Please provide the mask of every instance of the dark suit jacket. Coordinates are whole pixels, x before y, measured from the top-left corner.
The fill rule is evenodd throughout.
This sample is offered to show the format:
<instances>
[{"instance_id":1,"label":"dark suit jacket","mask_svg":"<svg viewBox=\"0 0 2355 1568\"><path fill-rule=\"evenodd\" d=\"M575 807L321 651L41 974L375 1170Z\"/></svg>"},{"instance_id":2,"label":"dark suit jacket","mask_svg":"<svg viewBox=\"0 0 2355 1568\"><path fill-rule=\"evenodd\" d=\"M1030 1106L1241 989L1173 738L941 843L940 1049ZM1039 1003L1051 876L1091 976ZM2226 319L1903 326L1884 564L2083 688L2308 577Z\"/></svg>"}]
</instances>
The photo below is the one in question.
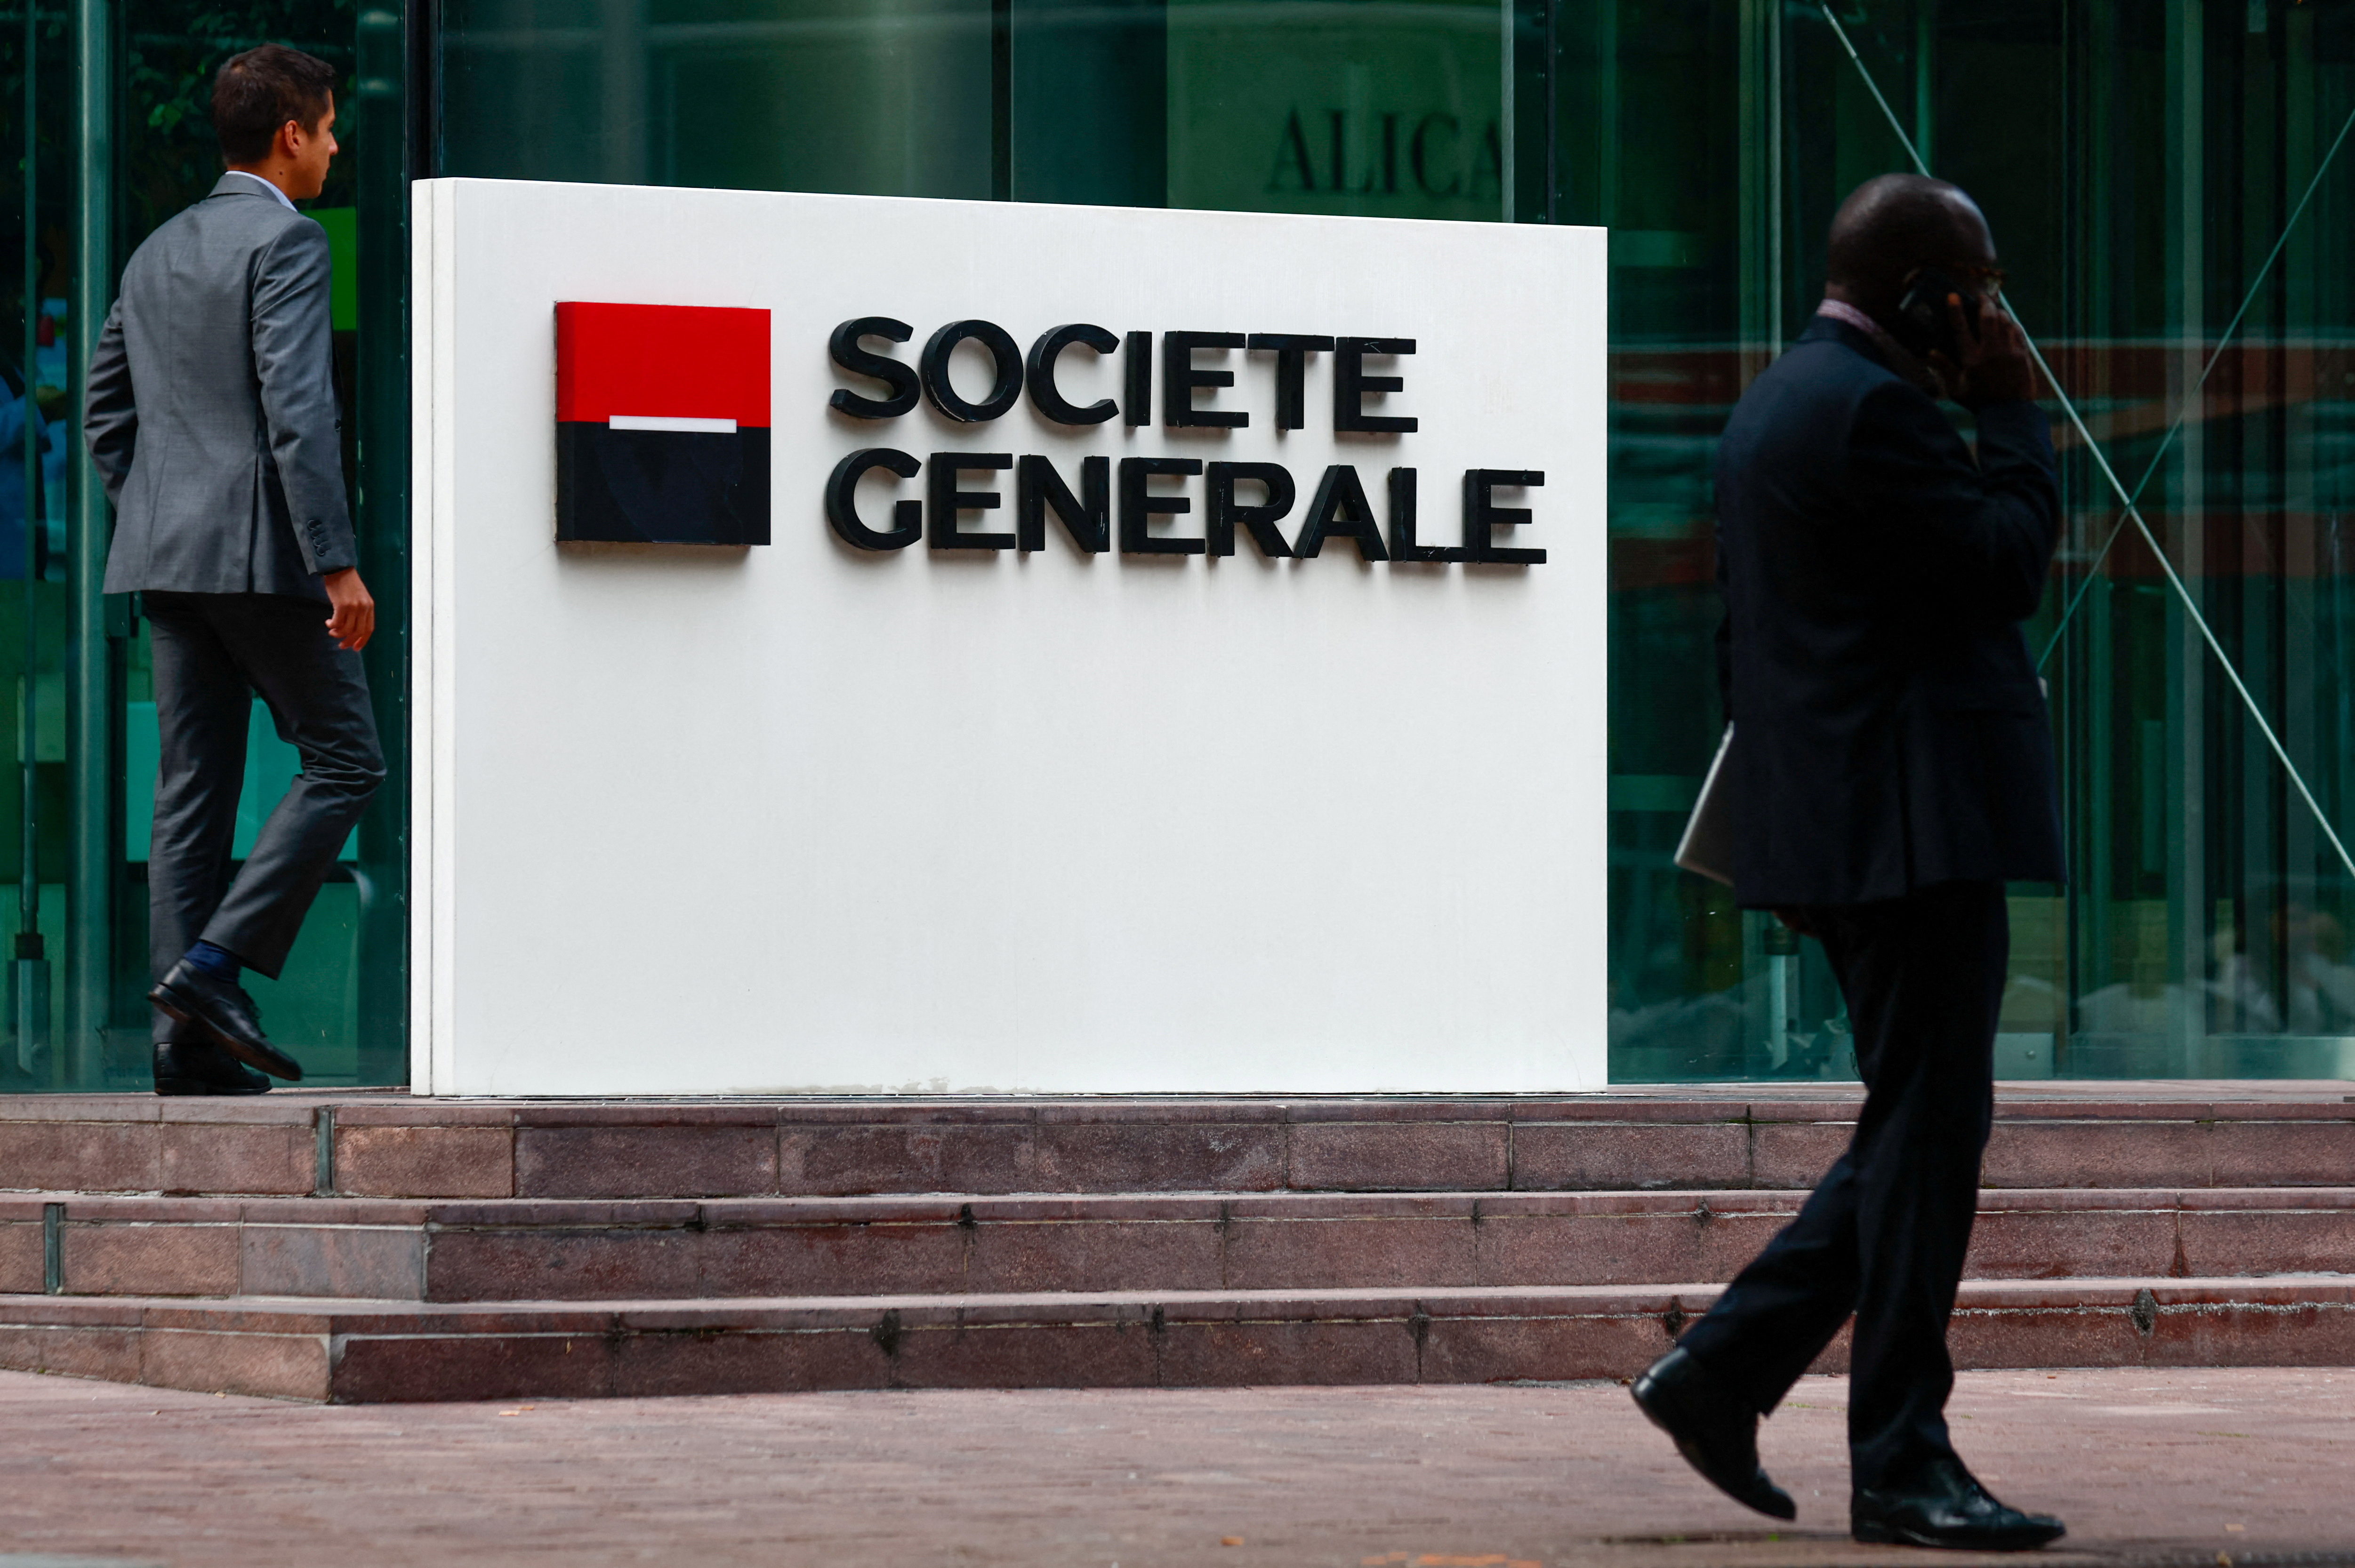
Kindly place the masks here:
<instances>
[{"instance_id":1,"label":"dark suit jacket","mask_svg":"<svg viewBox=\"0 0 2355 1568\"><path fill-rule=\"evenodd\" d=\"M1737 903L1751 907L1866 903L1956 879L2058 881L2065 877L2047 706L2019 626L2039 605L2058 530L2058 499L2048 423L2032 402L1993 403L1977 412L1977 461L1931 397L1892 372L1867 334L1821 316L1742 397L1718 449L1719 572L1728 609L1720 673L1736 737L1728 760L1736 829L1732 868Z\"/></svg>"},{"instance_id":2,"label":"dark suit jacket","mask_svg":"<svg viewBox=\"0 0 2355 1568\"><path fill-rule=\"evenodd\" d=\"M160 226L133 252L90 365L84 434L117 517L104 583L108 594L147 589L326 598L320 575L357 564L344 485L331 361L330 252L325 230L245 176L224 174L209 196Z\"/></svg>"}]
</instances>

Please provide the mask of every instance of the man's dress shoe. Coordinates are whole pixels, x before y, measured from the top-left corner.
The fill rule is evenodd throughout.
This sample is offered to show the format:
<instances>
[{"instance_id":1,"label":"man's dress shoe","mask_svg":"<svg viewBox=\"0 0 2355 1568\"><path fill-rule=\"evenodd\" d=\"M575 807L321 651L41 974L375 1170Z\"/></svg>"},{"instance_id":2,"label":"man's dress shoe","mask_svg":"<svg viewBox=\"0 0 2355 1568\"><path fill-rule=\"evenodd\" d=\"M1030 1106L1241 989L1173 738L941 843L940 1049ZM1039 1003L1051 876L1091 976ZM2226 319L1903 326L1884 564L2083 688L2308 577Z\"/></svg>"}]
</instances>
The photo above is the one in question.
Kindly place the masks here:
<instances>
[{"instance_id":1,"label":"man's dress shoe","mask_svg":"<svg viewBox=\"0 0 2355 1568\"><path fill-rule=\"evenodd\" d=\"M2063 1536L2066 1527L2055 1517L2022 1513L1994 1499L1956 1459L1945 1457L1925 1466L1910 1486L1855 1491L1852 1500L1852 1536L1857 1542L1984 1551L2023 1551L2041 1547Z\"/></svg>"},{"instance_id":2,"label":"man's dress shoe","mask_svg":"<svg viewBox=\"0 0 2355 1568\"><path fill-rule=\"evenodd\" d=\"M268 1078L243 1066L218 1045L208 1040L158 1042L154 1048L154 1092L163 1096L247 1096L266 1093L271 1086Z\"/></svg>"},{"instance_id":3,"label":"man's dress shoe","mask_svg":"<svg viewBox=\"0 0 2355 1568\"><path fill-rule=\"evenodd\" d=\"M299 1082L304 1074L299 1063L270 1044L261 1032L256 1003L240 987L199 970L182 959L149 993L148 1001L176 1021L201 1025L230 1054L248 1065L280 1078Z\"/></svg>"},{"instance_id":4,"label":"man's dress shoe","mask_svg":"<svg viewBox=\"0 0 2355 1568\"><path fill-rule=\"evenodd\" d=\"M1680 1349L1673 1349L1636 1380L1630 1393L1646 1417L1672 1438L1679 1453L1702 1477L1732 1499L1760 1512L1784 1520L1795 1518L1796 1510L1792 1499L1767 1478L1759 1465L1754 1440L1759 1414L1733 1393L1716 1383L1698 1361Z\"/></svg>"}]
</instances>

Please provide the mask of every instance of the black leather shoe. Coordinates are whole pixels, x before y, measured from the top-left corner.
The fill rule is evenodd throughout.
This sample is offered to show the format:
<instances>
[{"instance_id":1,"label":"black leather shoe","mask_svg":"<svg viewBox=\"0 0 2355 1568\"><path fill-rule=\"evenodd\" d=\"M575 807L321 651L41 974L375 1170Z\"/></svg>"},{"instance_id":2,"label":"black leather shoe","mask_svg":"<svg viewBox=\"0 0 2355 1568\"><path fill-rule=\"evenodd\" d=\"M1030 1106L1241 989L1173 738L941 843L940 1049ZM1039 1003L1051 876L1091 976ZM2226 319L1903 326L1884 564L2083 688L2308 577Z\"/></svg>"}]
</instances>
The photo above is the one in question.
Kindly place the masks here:
<instances>
[{"instance_id":1,"label":"black leather shoe","mask_svg":"<svg viewBox=\"0 0 2355 1568\"><path fill-rule=\"evenodd\" d=\"M1673 1349L1638 1377L1630 1389L1636 1403L1650 1421L1671 1437L1681 1456L1705 1478L1733 1499L1771 1517L1786 1520L1796 1517L1794 1500L1764 1475L1756 1457L1755 1437L1758 1414L1732 1392L1717 1383L1698 1361L1680 1349Z\"/></svg>"},{"instance_id":2,"label":"black leather shoe","mask_svg":"<svg viewBox=\"0 0 2355 1568\"><path fill-rule=\"evenodd\" d=\"M300 1081L304 1075L299 1063L270 1044L261 1030L257 1006L242 988L198 970L183 959L176 964L148 995L149 1001L176 1021L201 1025L229 1052L252 1067L290 1081Z\"/></svg>"},{"instance_id":3,"label":"black leather shoe","mask_svg":"<svg viewBox=\"0 0 2355 1568\"><path fill-rule=\"evenodd\" d=\"M269 1078L242 1065L211 1040L159 1042L154 1047L155 1093L164 1096L250 1096L269 1092Z\"/></svg>"},{"instance_id":4,"label":"black leather shoe","mask_svg":"<svg viewBox=\"0 0 2355 1568\"><path fill-rule=\"evenodd\" d=\"M1926 1464L1911 1485L1855 1492L1852 1500L1852 1535L1856 1542L1996 1552L2032 1550L2062 1538L2066 1529L2058 1518L2023 1513L1998 1502L1979 1484L1956 1458L1944 1457Z\"/></svg>"}]
</instances>

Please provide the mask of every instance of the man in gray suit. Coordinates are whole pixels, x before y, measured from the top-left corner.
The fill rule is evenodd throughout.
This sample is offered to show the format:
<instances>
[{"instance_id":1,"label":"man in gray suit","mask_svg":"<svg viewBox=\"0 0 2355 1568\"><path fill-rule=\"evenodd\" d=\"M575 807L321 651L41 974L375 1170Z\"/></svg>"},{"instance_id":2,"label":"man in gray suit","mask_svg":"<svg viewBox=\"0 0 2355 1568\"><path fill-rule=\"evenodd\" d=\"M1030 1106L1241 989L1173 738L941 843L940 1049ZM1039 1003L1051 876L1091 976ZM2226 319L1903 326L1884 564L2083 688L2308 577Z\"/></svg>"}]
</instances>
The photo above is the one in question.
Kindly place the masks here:
<instances>
[{"instance_id":1,"label":"man in gray suit","mask_svg":"<svg viewBox=\"0 0 2355 1568\"><path fill-rule=\"evenodd\" d=\"M360 578L344 487L331 367L330 252L325 231L293 206L319 194L336 151L331 68L307 54L270 44L229 59L213 84L213 118L228 170L207 198L161 226L133 254L90 368L85 437L117 514L104 591L140 594L150 629L161 758L149 861L155 1087L158 1094L257 1094L270 1084L240 1062L292 1081L302 1068L264 1037L252 1000L237 982L242 967L277 978L310 905L385 772L359 653L374 630L374 604ZM253 694L301 757L301 773L267 820L240 870L230 860Z\"/></svg>"}]
</instances>

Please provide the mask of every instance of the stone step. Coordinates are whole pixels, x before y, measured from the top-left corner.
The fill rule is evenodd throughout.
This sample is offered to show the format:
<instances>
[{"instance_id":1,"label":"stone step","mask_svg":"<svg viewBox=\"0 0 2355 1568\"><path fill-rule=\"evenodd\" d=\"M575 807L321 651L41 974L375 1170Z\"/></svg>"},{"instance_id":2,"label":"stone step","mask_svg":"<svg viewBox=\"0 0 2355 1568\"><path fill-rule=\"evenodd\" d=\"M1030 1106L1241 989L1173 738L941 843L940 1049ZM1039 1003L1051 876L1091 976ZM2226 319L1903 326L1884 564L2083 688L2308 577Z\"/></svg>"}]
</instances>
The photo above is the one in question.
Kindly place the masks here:
<instances>
[{"instance_id":1,"label":"stone step","mask_svg":"<svg viewBox=\"0 0 2355 1568\"><path fill-rule=\"evenodd\" d=\"M0 1188L42 1191L506 1199L703 1198L946 1192L1773 1191L1810 1186L1849 1139L1859 1098L1852 1086L1814 1089L1629 1089L1558 1098L790 1098L703 1101L441 1100L394 1093L276 1093L252 1100L160 1099L152 1096L15 1097L0 1099ZM2355 1100L2344 1084L2005 1086L1985 1178L1996 1188L2209 1188L2337 1185L2355 1172Z\"/></svg>"},{"instance_id":2,"label":"stone step","mask_svg":"<svg viewBox=\"0 0 2355 1568\"><path fill-rule=\"evenodd\" d=\"M1806 1199L1802 1191L1710 1192L970 1196L673 1201L257 1199L69 1195L0 1198L0 1292L114 1296L367 1298L452 1303L506 1300L993 1295L1038 1291L1420 1289L1621 1287L1730 1278ZM1983 1192L1968 1275L1987 1279L2138 1277L2210 1277L2335 1271L2355 1257L2355 1188L1989 1189Z\"/></svg>"},{"instance_id":3,"label":"stone step","mask_svg":"<svg viewBox=\"0 0 2355 1568\"><path fill-rule=\"evenodd\" d=\"M1629 1377L1665 1348L1716 1288L1698 1285L1433 1290L1231 1291L462 1304L249 1297L207 1301L0 1296L0 1367L193 1389L346 1402L527 1399L917 1387L1094 1387L1437 1383ZM1959 1367L2355 1365L2355 1279L2325 1276L2190 1281L2160 1277L1965 1284L1949 1338ZM1836 1341L1818 1369L1841 1370L1846 1346Z\"/></svg>"}]
</instances>

